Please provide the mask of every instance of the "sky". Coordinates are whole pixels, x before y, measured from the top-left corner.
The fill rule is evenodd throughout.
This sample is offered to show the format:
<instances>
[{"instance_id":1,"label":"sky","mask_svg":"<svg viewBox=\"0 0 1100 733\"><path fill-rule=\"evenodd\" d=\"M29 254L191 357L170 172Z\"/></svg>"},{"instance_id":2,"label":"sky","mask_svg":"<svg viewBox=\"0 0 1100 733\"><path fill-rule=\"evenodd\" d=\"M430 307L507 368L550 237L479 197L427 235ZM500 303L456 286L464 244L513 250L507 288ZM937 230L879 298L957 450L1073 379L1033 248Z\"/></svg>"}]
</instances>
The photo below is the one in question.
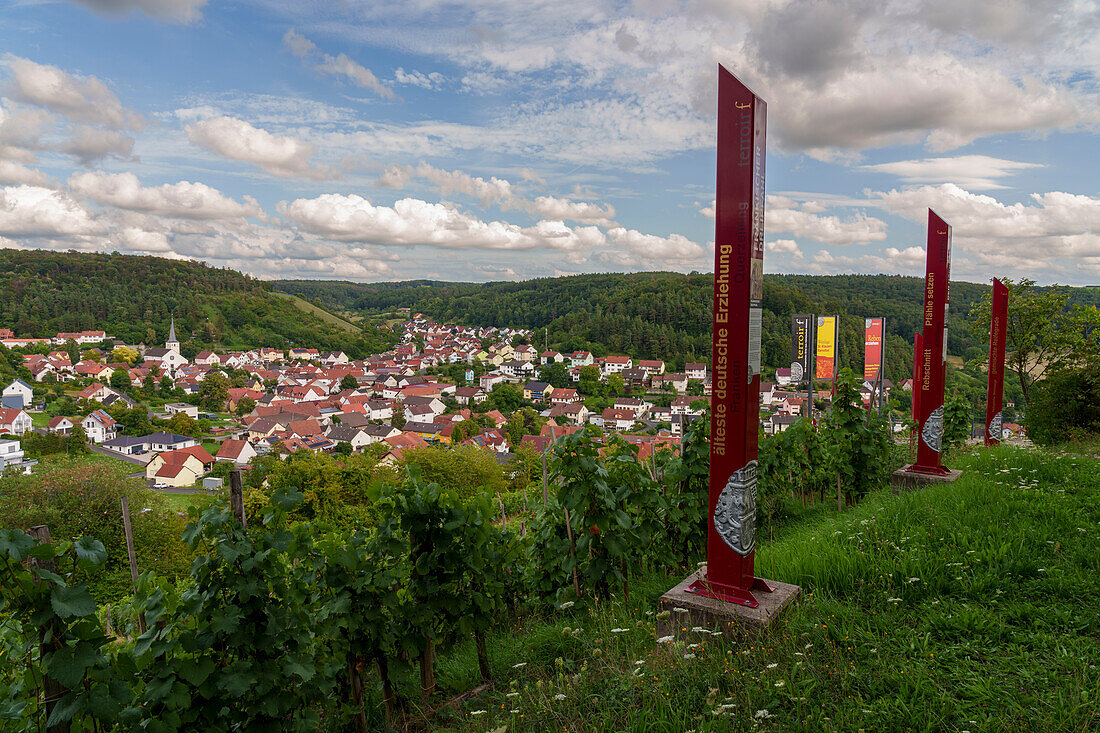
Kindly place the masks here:
<instances>
[{"instance_id":1,"label":"sky","mask_svg":"<svg viewBox=\"0 0 1100 733\"><path fill-rule=\"evenodd\" d=\"M493 281L610 271L713 271L716 67L724 64L768 103L765 271L781 273L923 273L926 211L930 206L953 226L952 278L980 282L994 276L1029 277L1041 283L1100 284L1100 4L1092 0L682 0L448 0L233 0L0 0L0 247L131 253L197 259L264 278Z\"/></svg>"}]
</instances>

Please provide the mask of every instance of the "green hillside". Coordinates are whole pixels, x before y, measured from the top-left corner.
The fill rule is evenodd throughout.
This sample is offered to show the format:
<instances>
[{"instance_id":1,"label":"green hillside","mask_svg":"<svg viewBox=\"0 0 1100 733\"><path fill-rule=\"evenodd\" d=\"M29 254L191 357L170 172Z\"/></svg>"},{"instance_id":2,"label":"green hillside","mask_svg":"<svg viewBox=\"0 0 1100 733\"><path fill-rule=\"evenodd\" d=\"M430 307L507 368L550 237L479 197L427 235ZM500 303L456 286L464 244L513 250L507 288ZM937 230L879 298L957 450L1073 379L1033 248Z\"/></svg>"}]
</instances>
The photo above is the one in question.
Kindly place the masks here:
<instances>
[{"instance_id":1,"label":"green hillside","mask_svg":"<svg viewBox=\"0 0 1100 733\"><path fill-rule=\"evenodd\" d=\"M314 307L309 313L295 306L294 300L273 294L268 284L229 269L217 269L198 262L113 254L90 254L0 249L0 327L13 329L18 336L45 337L68 331L100 330L131 343L159 344L166 339L170 320L174 315L183 352L187 357L207 347L235 348L300 346L343 350L355 358L387 349L393 342L393 334L365 321L361 328Z\"/></svg>"},{"instance_id":2,"label":"green hillside","mask_svg":"<svg viewBox=\"0 0 1100 733\"><path fill-rule=\"evenodd\" d=\"M535 340L563 349L591 349L595 354L622 353L637 357L664 358L678 368L685 361L710 357L712 275L662 273L602 274L480 284L423 281L365 284L343 282L281 281L277 287L333 308L363 313L378 313L405 306L439 320L486 326L520 326L547 330ZM911 368L912 338L920 326L923 284L919 278L881 275L844 275L832 276L770 275L765 277L763 360L771 369L789 364L790 316L795 313L841 314L842 318L841 357L845 365L862 369L863 318L875 316L887 317L887 377L901 380ZM973 340L967 328L969 311L988 289L983 285L958 281L951 284L952 318L948 351L967 360L980 358L986 346Z\"/></svg>"}]
</instances>

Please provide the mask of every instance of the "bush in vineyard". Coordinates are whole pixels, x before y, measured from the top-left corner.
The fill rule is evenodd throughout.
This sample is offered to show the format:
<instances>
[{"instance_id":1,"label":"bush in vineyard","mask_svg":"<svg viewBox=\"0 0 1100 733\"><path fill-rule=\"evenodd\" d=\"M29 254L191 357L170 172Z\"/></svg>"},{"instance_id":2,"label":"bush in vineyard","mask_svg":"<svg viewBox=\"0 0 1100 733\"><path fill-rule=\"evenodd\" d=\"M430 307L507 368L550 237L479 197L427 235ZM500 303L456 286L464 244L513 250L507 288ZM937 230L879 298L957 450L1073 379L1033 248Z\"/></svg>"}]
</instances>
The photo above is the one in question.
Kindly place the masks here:
<instances>
[{"instance_id":1,"label":"bush in vineyard","mask_svg":"<svg viewBox=\"0 0 1100 733\"><path fill-rule=\"evenodd\" d=\"M246 532L225 507L212 507L186 529L183 537L197 554L191 569L191 582L177 594L157 588L146 602L149 628L119 660L121 667L141 679L134 706L123 715L126 724L152 732L184 730L316 730L319 720L317 709L334 686L341 661L326 653L316 633L310 590L311 527L305 523L286 527L286 513L302 500L300 492L276 494L262 526Z\"/></svg>"}]
</instances>

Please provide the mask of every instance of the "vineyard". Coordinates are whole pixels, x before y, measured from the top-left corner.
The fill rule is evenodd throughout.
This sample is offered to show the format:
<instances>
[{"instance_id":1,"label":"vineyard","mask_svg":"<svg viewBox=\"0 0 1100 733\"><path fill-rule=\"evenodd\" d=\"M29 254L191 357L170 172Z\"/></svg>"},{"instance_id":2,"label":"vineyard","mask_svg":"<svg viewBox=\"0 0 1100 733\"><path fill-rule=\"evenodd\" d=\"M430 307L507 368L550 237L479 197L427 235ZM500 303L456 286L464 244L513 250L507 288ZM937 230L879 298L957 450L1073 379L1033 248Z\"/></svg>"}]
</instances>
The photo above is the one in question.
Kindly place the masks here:
<instances>
[{"instance_id":1,"label":"vineyard","mask_svg":"<svg viewBox=\"0 0 1100 733\"><path fill-rule=\"evenodd\" d=\"M602 445L580 432L560 440L549 457L545 498L538 480L529 485L526 504L513 512L488 493L450 491L411 467L397 482L368 484L371 519L348 527L301 511L308 498L292 486L252 492L237 513L220 501L196 514L182 535L193 557L187 574L174 583L149 571L136 578L134 595L108 609L94 598L87 582L110 554L95 535L46 543L16 528L0 531L1 626L0 717L4 730L358 730L460 727L483 730L706 729L748 728L730 716L736 702L764 712L755 725L853 715L853 698L877 712L876 723L911 727L922 706L935 705L944 716L933 728L959 723L946 698L1017 700L999 688L934 693L920 685L941 671L935 656L945 644L961 655L971 632L995 640L1002 654L1030 642L1028 604L1057 581L1093 603L1082 607L1056 602L1058 627L1073 630L1055 667L1082 684L1097 677L1082 662L1096 646L1097 557L1086 550L1086 534L1098 525L1095 475L1089 462L1027 454L1031 472L1011 466L1009 449L962 458L974 479L918 495L891 497L882 492L886 474L906 457L859 405L853 377L841 378L834 409L817 431L806 425L762 442L761 572L803 585L808 600L768 640L731 641L699 631L697 640L656 637L655 599L704 557L708 420L694 422L679 455L663 452L643 459L624 441ZM901 706L889 700L881 679L856 674L865 654L912 656L892 674L912 670ZM1016 719L1084 730L1090 716L1079 697ZM982 608L981 601L1003 587L1012 608ZM1063 683L1041 692L1042 701L1067 692ZM1039 546L1024 549L1018 539L1036 531ZM1039 513L1033 497L1064 504ZM935 607L941 600L953 612L943 620ZM1060 531L1057 550L1044 541Z\"/></svg>"}]
</instances>

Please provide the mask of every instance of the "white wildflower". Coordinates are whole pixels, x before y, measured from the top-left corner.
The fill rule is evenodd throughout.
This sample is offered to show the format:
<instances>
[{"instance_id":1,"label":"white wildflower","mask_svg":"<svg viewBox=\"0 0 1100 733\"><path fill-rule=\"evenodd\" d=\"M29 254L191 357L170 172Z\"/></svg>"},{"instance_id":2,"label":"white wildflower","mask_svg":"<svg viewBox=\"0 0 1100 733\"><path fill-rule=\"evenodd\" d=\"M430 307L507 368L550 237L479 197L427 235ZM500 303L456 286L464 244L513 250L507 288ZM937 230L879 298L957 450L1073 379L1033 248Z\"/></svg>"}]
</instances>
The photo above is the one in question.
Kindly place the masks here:
<instances>
[{"instance_id":1,"label":"white wildflower","mask_svg":"<svg viewBox=\"0 0 1100 733\"><path fill-rule=\"evenodd\" d=\"M785 686L785 681L780 680L775 683L774 686L778 688L781 687Z\"/></svg>"},{"instance_id":2,"label":"white wildflower","mask_svg":"<svg viewBox=\"0 0 1100 733\"><path fill-rule=\"evenodd\" d=\"M559 606L559 610L565 610L570 608L575 605L575 601L568 601L563 603Z\"/></svg>"},{"instance_id":3,"label":"white wildflower","mask_svg":"<svg viewBox=\"0 0 1100 733\"><path fill-rule=\"evenodd\" d=\"M764 719L772 717L770 713L767 709L761 709L757 710L754 717L758 719Z\"/></svg>"},{"instance_id":4,"label":"white wildflower","mask_svg":"<svg viewBox=\"0 0 1100 733\"><path fill-rule=\"evenodd\" d=\"M521 693L515 692L510 692L505 695L509 698L517 696Z\"/></svg>"},{"instance_id":5,"label":"white wildflower","mask_svg":"<svg viewBox=\"0 0 1100 733\"><path fill-rule=\"evenodd\" d=\"M528 664L525 662L519 662L521 663L514 664L513 667L517 669L525 666Z\"/></svg>"},{"instance_id":6,"label":"white wildflower","mask_svg":"<svg viewBox=\"0 0 1100 733\"><path fill-rule=\"evenodd\" d=\"M684 654L684 659L692 659L696 658L696 655L692 653L686 653L688 654Z\"/></svg>"},{"instance_id":7,"label":"white wildflower","mask_svg":"<svg viewBox=\"0 0 1100 733\"><path fill-rule=\"evenodd\" d=\"M472 716L476 716L484 714L488 711L485 710L477 710L475 711L471 711L470 715Z\"/></svg>"},{"instance_id":8,"label":"white wildflower","mask_svg":"<svg viewBox=\"0 0 1100 733\"><path fill-rule=\"evenodd\" d=\"M554 699L558 701L565 700L566 698L567 697L563 694L561 693L554 695Z\"/></svg>"},{"instance_id":9,"label":"white wildflower","mask_svg":"<svg viewBox=\"0 0 1100 733\"><path fill-rule=\"evenodd\" d=\"M611 630L611 633L623 633L629 631L629 629L623 628L615 628Z\"/></svg>"},{"instance_id":10,"label":"white wildflower","mask_svg":"<svg viewBox=\"0 0 1100 733\"><path fill-rule=\"evenodd\" d=\"M634 662L635 667L636 666L640 666L645 664L645 660L638 660Z\"/></svg>"},{"instance_id":11,"label":"white wildflower","mask_svg":"<svg viewBox=\"0 0 1100 733\"><path fill-rule=\"evenodd\" d=\"M518 714L521 712L520 709L516 708L518 709L512 709L509 711L513 714Z\"/></svg>"},{"instance_id":12,"label":"white wildflower","mask_svg":"<svg viewBox=\"0 0 1100 733\"><path fill-rule=\"evenodd\" d=\"M684 613L688 613L688 609L680 607L674 607L673 611L677 613L683 614Z\"/></svg>"},{"instance_id":13,"label":"white wildflower","mask_svg":"<svg viewBox=\"0 0 1100 733\"><path fill-rule=\"evenodd\" d=\"M908 579L908 583L920 582L920 578L912 577Z\"/></svg>"},{"instance_id":14,"label":"white wildflower","mask_svg":"<svg viewBox=\"0 0 1100 733\"><path fill-rule=\"evenodd\" d=\"M657 643L670 643L675 639L672 635L661 637L657 639Z\"/></svg>"}]
</instances>

